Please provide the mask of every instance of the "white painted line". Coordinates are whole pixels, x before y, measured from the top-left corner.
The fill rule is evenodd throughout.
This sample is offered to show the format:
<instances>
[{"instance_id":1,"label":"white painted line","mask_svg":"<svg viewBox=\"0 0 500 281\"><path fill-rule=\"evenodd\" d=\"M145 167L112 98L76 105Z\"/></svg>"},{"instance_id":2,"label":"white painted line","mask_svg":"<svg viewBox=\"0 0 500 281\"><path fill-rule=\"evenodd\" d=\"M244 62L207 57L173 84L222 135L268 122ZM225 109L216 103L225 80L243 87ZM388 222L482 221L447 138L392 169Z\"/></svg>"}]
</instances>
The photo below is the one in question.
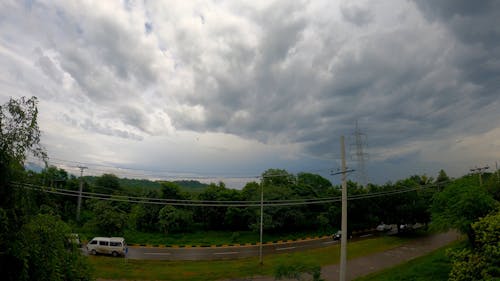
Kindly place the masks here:
<instances>
[{"instance_id":1,"label":"white painted line","mask_svg":"<svg viewBox=\"0 0 500 281\"><path fill-rule=\"evenodd\" d=\"M330 241L326 242L323 242L323 244L330 244L337 243L337 241Z\"/></svg>"},{"instance_id":2,"label":"white painted line","mask_svg":"<svg viewBox=\"0 0 500 281\"><path fill-rule=\"evenodd\" d=\"M360 236L361 238L365 237L369 237L374 235L372 234L368 234Z\"/></svg>"},{"instance_id":3,"label":"white painted line","mask_svg":"<svg viewBox=\"0 0 500 281\"><path fill-rule=\"evenodd\" d=\"M172 255L169 253L143 253L146 255Z\"/></svg>"},{"instance_id":4,"label":"white painted line","mask_svg":"<svg viewBox=\"0 0 500 281\"><path fill-rule=\"evenodd\" d=\"M226 255L233 254L237 254L240 252L221 252L219 253L214 253L214 255Z\"/></svg>"},{"instance_id":5,"label":"white painted line","mask_svg":"<svg viewBox=\"0 0 500 281\"><path fill-rule=\"evenodd\" d=\"M286 247L284 248L279 248L275 249L278 251L283 250L295 249L297 247Z\"/></svg>"}]
</instances>

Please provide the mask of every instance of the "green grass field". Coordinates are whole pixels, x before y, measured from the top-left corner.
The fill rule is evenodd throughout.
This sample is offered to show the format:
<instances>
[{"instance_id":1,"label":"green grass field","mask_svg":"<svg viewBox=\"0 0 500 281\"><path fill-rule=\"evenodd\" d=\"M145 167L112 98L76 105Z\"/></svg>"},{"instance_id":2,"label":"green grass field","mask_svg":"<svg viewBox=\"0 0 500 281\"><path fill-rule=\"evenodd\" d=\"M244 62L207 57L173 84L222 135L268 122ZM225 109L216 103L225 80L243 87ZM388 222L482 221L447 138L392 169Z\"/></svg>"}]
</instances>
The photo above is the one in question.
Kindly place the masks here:
<instances>
[{"instance_id":1,"label":"green grass field","mask_svg":"<svg viewBox=\"0 0 500 281\"><path fill-rule=\"evenodd\" d=\"M425 256L420 257L392 268L388 269L359 278L355 279L357 281L401 281L405 280L418 281L437 280L435 281L444 280L448 280L448 275L451 269L450 261L445 252L451 247L456 247L460 243L455 243L450 246L443 247Z\"/></svg>"},{"instance_id":2,"label":"green grass field","mask_svg":"<svg viewBox=\"0 0 500 281\"><path fill-rule=\"evenodd\" d=\"M337 244L329 247L288 254L269 255L264 257L264 265L260 266L257 258L234 260L204 261L161 261L131 260L97 256L90 256L89 260L95 270L95 277L109 279L154 280L215 280L229 278L247 277L261 275L273 276L276 266L281 265L288 265L300 263L307 265L324 265L338 263L339 259L339 245ZM348 249L348 257L353 258L390 249L401 245L408 241L408 238L390 237L379 237L350 243Z\"/></svg>"}]
</instances>

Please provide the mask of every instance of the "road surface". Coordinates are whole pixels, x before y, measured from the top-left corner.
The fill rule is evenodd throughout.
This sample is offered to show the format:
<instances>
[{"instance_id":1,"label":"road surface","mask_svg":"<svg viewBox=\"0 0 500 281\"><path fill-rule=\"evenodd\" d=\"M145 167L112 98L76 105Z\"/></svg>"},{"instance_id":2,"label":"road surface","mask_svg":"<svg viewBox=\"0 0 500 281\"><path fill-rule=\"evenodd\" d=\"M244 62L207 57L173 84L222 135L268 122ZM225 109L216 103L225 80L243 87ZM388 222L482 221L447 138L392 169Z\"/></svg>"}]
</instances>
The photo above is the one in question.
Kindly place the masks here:
<instances>
[{"instance_id":1,"label":"road surface","mask_svg":"<svg viewBox=\"0 0 500 281\"><path fill-rule=\"evenodd\" d=\"M243 246L200 247L129 247L126 257L129 259L168 260L207 260L230 259L238 259L259 256L259 245L241 245ZM287 253L309 249L325 247L339 242L335 241L328 237L314 239L289 242L282 242L263 245L263 255L278 253Z\"/></svg>"}]
</instances>

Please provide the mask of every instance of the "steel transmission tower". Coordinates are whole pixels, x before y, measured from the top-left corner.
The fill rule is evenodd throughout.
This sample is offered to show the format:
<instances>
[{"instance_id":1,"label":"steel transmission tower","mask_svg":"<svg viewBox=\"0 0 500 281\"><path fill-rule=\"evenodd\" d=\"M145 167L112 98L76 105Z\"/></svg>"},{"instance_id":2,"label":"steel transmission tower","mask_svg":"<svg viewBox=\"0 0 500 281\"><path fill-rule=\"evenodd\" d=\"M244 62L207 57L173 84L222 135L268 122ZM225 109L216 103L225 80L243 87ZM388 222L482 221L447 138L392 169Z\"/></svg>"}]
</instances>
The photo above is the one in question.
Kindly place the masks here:
<instances>
[{"instance_id":1,"label":"steel transmission tower","mask_svg":"<svg viewBox=\"0 0 500 281\"><path fill-rule=\"evenodd\" d=\"M356 119L355 131L353 134L353 142L351 145L351 151L354 146L355 152L351 152L354 161L356 161L357 165L356 171L358 180L361 185L366 186L368 182L368 179L366 173L365 165L368 158L368 153L364 152L364 148L367 144L367 138L366 134L362 133L358 126L358 122Z\"/></svg>"}]
</instances>

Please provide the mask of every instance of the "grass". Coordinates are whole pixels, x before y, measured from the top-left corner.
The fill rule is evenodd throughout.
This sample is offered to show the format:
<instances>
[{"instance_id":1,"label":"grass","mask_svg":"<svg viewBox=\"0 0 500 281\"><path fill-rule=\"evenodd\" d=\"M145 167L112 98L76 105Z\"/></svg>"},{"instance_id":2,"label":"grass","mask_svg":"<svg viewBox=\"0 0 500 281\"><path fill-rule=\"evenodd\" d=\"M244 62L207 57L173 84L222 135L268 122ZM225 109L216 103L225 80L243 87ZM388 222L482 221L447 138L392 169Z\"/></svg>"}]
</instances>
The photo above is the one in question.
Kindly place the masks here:
<instances>
[{"instance_id":1,"label":"grass","mask_svg":"<svg viewBox=\"0 0 500 281\"><path fill-rule=\"evenodd\" d=\"M231 260L207 261L164 261L142 260L131 260L97 256L89 256L89 260L95 270L95 277L109 279L156 280L214 280L262 275L272 276L277 265L291 265L299 262L306 265L323 265L338 263L339 259L339 244L328 247L293 253L269 255L264 257L264 265L259 265L258 258ZM409 239L396 237L379 237L350 243L348 249L348 258L354 258L390 249L404 244Z\"/></svg>"},{"instance_id":2,"label":"grass","mask_svg":"<svg viewBox=\"0 0 500 281\"><path fill-rule=\"evenodd\" d=\"M356 281L398 281L407 280L416 281L439 280L448 280L448 275L451 269L450 261L445 252L448 249L458 247L460 242L456 242L449 246L444 247L434 251L427 255L415 259L394 267L356 279Z\"/></svg>"}]
</instances>

